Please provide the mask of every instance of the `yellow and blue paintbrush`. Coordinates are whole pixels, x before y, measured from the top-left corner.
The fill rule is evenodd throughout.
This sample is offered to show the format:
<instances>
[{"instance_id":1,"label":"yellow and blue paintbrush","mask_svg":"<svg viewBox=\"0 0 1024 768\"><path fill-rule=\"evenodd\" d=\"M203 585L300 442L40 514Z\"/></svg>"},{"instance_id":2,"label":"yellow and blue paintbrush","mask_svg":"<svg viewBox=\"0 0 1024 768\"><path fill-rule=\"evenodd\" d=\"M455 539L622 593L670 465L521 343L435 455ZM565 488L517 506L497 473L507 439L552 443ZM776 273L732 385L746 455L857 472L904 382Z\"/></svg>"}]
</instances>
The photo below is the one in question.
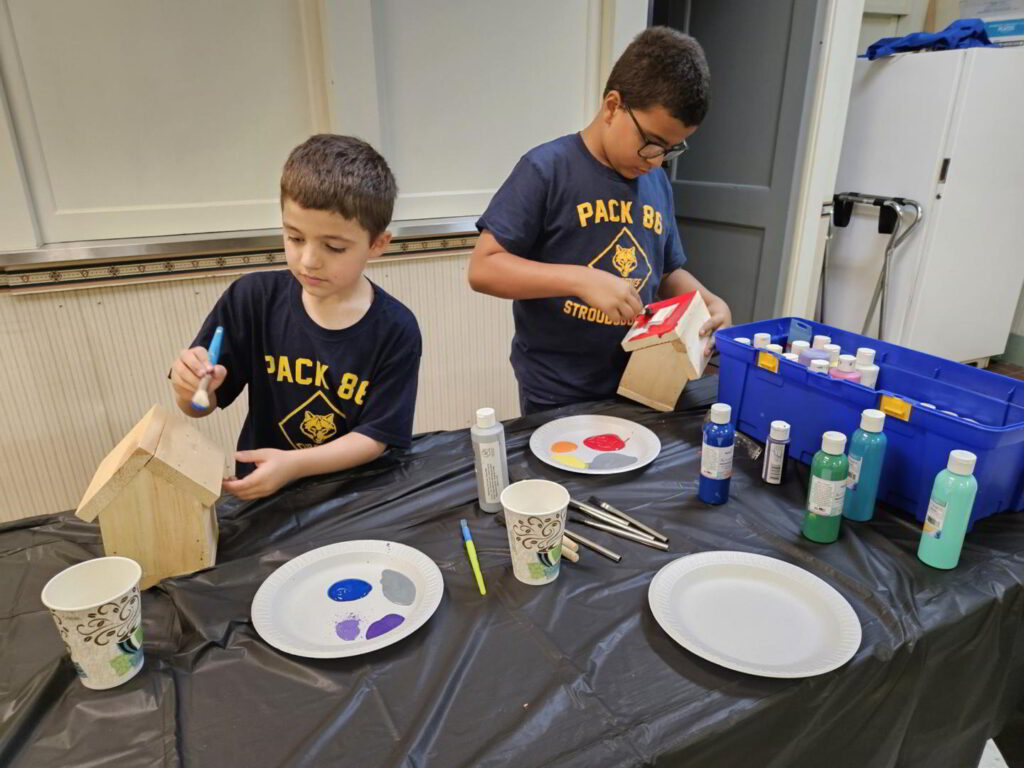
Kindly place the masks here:
<instances>
[{"instance_id":1,"label":"yellow and blue paintbrush","mask_svg":"<svg viewBox=\"0 0 1024 768\"><path fill-rule=\"evenodd\" d=\"M486 589L481 572L473 539L466 520L461 518L460 523L462 534L468 555L476 580L481 595L486 595Z\"/></svg>"}]
</instances>

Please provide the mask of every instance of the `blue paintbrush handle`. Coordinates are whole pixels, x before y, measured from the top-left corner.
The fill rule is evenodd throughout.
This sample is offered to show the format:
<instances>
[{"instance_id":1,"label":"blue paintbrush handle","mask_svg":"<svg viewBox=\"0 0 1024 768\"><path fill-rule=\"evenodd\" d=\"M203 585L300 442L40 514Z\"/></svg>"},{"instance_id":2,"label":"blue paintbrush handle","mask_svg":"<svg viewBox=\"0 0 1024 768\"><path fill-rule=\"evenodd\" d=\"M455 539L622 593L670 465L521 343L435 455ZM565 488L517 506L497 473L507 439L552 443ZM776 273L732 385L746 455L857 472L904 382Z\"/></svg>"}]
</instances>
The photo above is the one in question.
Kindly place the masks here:
<instances>
[{"instance_id":1,"label":"blue paintbrush handle","mask_svg":"<svg viewBox=\"0 0 1024 768\"><path fill-rule=\"evenodd\" d=\"M218 361L221 349L224 332L223 326L218 326L215 331L208 353L208 359L211 366L216 366Z\"/></svg>"}]
</instances>

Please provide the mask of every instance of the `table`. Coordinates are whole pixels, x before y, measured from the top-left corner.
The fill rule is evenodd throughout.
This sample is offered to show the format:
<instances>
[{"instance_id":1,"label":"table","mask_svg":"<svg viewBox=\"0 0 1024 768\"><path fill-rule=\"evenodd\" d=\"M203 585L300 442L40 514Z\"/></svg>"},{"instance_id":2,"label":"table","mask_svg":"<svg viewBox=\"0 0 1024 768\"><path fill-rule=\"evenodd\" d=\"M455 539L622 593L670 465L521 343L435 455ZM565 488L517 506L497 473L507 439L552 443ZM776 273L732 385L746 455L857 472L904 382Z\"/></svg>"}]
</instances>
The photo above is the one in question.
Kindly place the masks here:
<instances>
[{"instance_id":1,"label":"table","mask_svg":"<svg viewBox=\"0 0 1024 768\"><path fill-rule=\"evenodd\" d=\"M1010 513L983 520L968 537L960 567L950 572L935 571L915 559L920 526L902 515L881 509L871 523L845 524L839 542L820 546L799 537L808 468L800 465L789 485L772 489L760 483L759 464L738 445L730 503L709 508L695 499L703 409L664 414L616 401L572 407L511 422L507 427L511 478L542 477L563 481L575 498L597 494L670 535L670 551L660 552L590 530L580 530L624 555L618 566L588 550L549 587L526 587L512 578L504 529L478 508L468 431L420 435L406 456L389 456L350 472L310 479L257 503L221 502L218 566L164 582L143 594L146 666L134 680L112 691L93 692L79 685L39 593L48 578L71 563L102 554L98 528L66 515L29 519L0 526L0 766L271 766L275 765L530 766L850 766L974 766L987 739L998 734L1024 698L1024 515ZM800 565L829 582L849 600L864 625L863 644L852 661L833 673L802 680L761 679L720 668L675 645L655 622L647 605L647 587L656 570L681 555L720 548L767 554ZM416 546L436 561L445 579L445 595L435 616L416 634L377 653L348 659L313 660L287 656L264 643L252 628L248 608L261 581L286 560L321 545L360 538L386 538ZM644 470L602 478L572 474L545 465L528 452L529 433L550 418L589 411L633 419L656 431L664 444L659 458ZM459 536L458 518L470 518L489 595L480 597ZM687 390L691 402L713 398L714 381Z\"/></svg>"}]
</instances>

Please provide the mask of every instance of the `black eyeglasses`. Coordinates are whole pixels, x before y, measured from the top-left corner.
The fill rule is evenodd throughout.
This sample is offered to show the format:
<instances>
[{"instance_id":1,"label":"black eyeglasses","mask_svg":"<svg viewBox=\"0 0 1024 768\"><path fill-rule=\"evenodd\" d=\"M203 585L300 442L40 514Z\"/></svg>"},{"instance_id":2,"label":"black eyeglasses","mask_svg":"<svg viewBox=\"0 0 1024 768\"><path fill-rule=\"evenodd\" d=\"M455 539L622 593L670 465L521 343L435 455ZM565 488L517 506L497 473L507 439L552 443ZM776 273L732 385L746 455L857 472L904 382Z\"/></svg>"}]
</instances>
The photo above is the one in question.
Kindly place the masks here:
<instances>
[{"instance_id":1,"label":"black eyeglasses","mask_svg":"<svg viewBox=\"0 0 1024 768\"><path fill-rule=\"evenodd\" d=\"M661 157L666 162L673 160L688 150L688 145L685 139L679 144L666 148L661 144L649 138L635 117L630 107L623 102L622 106L632 120L638 132L645 143L637 152L638 156L646 160L652 160Z\"/></svg>"}]
</instances>

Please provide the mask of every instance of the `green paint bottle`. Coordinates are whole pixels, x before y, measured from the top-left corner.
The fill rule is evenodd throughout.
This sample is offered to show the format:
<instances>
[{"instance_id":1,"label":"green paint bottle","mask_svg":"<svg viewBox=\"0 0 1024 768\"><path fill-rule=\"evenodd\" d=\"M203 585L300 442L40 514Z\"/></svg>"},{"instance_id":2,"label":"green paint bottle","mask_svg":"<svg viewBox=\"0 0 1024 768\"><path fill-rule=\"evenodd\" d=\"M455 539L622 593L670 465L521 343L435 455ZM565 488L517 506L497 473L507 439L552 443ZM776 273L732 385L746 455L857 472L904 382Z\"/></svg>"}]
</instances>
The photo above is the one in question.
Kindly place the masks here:
<instances>
[{"instance_id":1,"label":"green paint bottle","mask_svg":"<svg viewBox=\"0 0 1024 768\"><path fill-rule=\"evenodd\" d=\"M938 473L935 480L919 545L918 556L922 562L939 569L951 569L957 566L978 486L973 473L977 458L975 454L962 450L952 450L949 456L947 468Z\"/></svg>"},{"instance_id":2,"label":"green paint bottle","mask_svg":"<svg viewBox=\"0 0 1024 768\"><path fill-rule=\"evenodd\" d=\"M828 431L823 434L822 447L815 455L812 462L805 517L803 522L802 533L806 538L819 543L832 543L838 538L841 523L848 473L848 460L844 453L847 437L840 432Z\"/></svg>"}]
</instances>

